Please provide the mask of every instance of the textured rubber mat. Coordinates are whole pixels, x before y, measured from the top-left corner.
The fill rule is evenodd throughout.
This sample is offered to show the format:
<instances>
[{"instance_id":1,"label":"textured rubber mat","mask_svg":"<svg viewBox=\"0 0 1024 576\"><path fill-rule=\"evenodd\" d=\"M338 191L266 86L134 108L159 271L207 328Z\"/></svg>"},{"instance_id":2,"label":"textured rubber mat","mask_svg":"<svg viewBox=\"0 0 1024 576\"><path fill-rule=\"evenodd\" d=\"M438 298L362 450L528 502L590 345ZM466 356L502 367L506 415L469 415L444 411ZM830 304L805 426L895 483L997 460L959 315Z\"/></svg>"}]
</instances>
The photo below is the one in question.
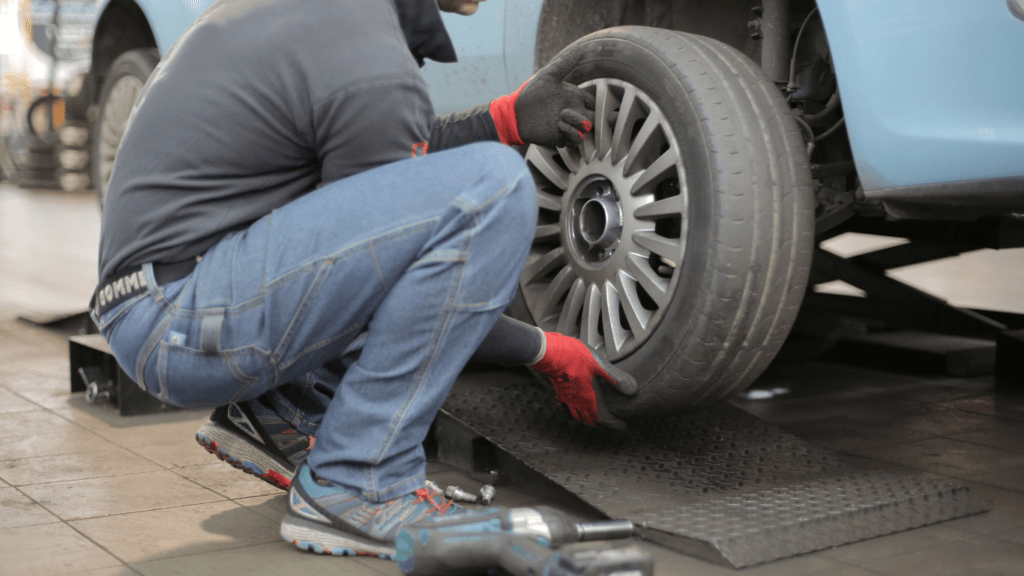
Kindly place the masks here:
<instances>
[{"instance_id":1,"label":"textured rubber mat","mask_svg":"<svg viewBox=\"0 0 1024 576\"><path fill-rule=\"evenodd\" d=\"M622 434L587 428L566 418L554 405L553 394L539 387L497 380L455 387L442 410L528 467L571 492L607 516L633 520L641 537L707 560L740 568L986 511L987 507L968 488L926 478L860 469L835 453L808 443L737 408L724 404L687 415L630 423L630 429Z\"/></svg>"}]
</instances>

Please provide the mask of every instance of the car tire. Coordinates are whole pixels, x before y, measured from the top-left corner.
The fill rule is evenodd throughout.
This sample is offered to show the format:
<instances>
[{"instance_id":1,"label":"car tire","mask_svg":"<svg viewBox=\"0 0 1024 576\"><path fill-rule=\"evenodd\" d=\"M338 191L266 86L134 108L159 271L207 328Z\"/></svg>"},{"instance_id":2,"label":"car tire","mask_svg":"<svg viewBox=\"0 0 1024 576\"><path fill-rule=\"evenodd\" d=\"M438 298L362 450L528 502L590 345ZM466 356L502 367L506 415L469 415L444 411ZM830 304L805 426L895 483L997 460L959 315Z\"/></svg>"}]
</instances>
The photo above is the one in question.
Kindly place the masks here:
<instances>
[{"instance_id":1,"label":"car tire","mask_svg":"<svg viewBox=\"0 0 1024 576\"><path fill-rule=\"evenodd\" d=\"M143 87L155 68L160 58L157 49L132 49L120 55L112 64L105 77L99 101L98 112L92 139L92 182L96 192L99 205L103 208L115 157L132 110Z\"/></svg>"},{"instance_id":2,"label":"car tire","mask_svg":"<svg viewBox=\"0 0 1024 576\"><path fill-rule=\"evenodd\" d=\"M659 29L629 26L602 30L579 39L565 50L583 49L582 59L566 80L592 91L597 99L596 126L580 147L557 149L530 146L525 155L538 186L538 228L511 314L545 328L580 338L636 377L641 389L635 397L614 396L611 409L624 418L677 413L723 399L746 388L763 371L781 347L799 310L808 277L814 235L814 207L808 158L799 129L777 87L747 56L714 39Z\"/></svg>"}]
</instances>

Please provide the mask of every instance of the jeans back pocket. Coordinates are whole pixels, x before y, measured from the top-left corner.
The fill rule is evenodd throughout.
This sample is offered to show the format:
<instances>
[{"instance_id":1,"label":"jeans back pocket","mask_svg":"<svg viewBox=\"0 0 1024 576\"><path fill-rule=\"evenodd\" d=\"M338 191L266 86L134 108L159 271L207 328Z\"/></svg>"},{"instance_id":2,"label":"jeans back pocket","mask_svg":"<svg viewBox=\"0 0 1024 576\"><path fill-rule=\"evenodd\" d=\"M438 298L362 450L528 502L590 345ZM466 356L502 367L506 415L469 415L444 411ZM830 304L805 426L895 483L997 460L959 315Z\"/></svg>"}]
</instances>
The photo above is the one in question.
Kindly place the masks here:
<instances>
[{"instance_id":1,"label":"jeans back pocket","mask_svg":"<svg viewBox=\"0 0 1024 576\"><path fill-rule=\"evenodd\" d=\"M224 350L214 354L165 342L160 342L157 357L156 371L159 390L149 391L165 402L184 408L211 408L238 401L252 399L269 389L275 378L269 351L265 351L253 346Z\"/></svg>"}]
</instances>

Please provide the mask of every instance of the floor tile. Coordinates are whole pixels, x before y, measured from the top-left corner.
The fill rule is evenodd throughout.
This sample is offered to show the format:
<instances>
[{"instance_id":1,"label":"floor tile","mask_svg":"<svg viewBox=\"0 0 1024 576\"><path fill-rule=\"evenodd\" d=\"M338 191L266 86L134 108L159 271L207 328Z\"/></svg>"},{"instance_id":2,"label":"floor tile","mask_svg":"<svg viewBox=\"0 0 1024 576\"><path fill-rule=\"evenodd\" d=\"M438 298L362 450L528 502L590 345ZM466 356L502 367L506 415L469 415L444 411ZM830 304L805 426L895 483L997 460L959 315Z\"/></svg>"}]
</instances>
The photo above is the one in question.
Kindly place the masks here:
<instances>
[{"instance_id":1,"label":"floor tile","mask_svg":"<svg viewBox=\"0 0 1024 576\"><path fill-rule=\"evenodd\" d=\"M860 566L888 576L904 576L908 574L926 574L930 576L1020 576L1024 567L1024 547L1014 544L976 535L937 547L892 557L865 561Z\"/></svg>"},{"instance_id":2,"label":"floor tile","mask_svg":"<svg viewBox=\"0 0 1024 576\"><path fill-rule=\"evenodd\" d=\"M825 571L814 573L808 576L880 576L878 572L871 571L861 567L848 565L841 565L843 566L830 568Z\"/></svg>"},{"instance_id":3,"label":"floor tile","mask_svg":"<svg viewBox=\"0 0 1024 576\"><path fill-rule=\"evenodd\" d=\"M1004 423L998 423L991 429L952 435L947 437L954 439L983 445L1009 451L1024 452L1024 424L1017 424L1007 421Z\"/></svg>"},{"instance_id":4,"label":"floor tile","mask_svg":"<svg viewBox=\"0 0 1024 576\"><path fill-rule=\"evenodd\" d=\"M651 554L654 560L655 576L676 576L682 574L689 576L736 576L741 573L732 568L684 555L672 550L656 545L644 542L640 542L641 549Z\"/></svg>"},{"instance_id":5,"label":"floor tile","mask_svg":"<svg viewBox=\"0 0 1024 576\"><path fill-rule=\"evenodd\" d=\"M823 556L848 564L859 565L868 560L891 557L945 545L971 537L970 533L953 529L940 524L910 530L837 547L822 552Z\"/></svg>"},{"instance_id":6,"label":"floor tile","mask_svg":"<svg viewBox=\"0 0 1024 576\"><path fill-rule=\"evenodd\" d=\"M111 555L68 526L62 523L55 523L33 526L0 530L0 562L5 574L24 576L55 576L99 568L120 566L121 562Z\"/></svg>"},{"instance_id":7,"label":"floor tile","mask_svg":"<svg viewBox=\"0 0 1024 576\"><path fill-rule=\"evenodd\" d=\"M1005 394L993 394L984 396L964 399L944 403L941 405L969 412L1019 421L1024 420L1024 398Z\"/></svg>"},{"instance_id":8,"label":"floor tile","mask_svg":"<svg viewBox=\"0 0 1024 576\"><path fill-rule=\"evenodd\" d=\"M31 412L20 412L5 414L0 420L0 437L9 438L42 434L67 433L75 433L82 428L52 412L46 411L33 411Z\"/></svg>"},{"instance_id":9,"label":"floor tile","mask_svg":"<svg viewBox=\"0 0 1024 576\"><path fill-rule=\"evenodd\" d=\"M841 417L837 417L785 426L786 430L820 447L841 451L866 447L914 441L930 438L929 434L884 425L878 423Z\"/></svg>"},{"instance_id":10,"label":"floor tile","mask_svg":"<svg viewBox=\"0 0 1024 576\"><path fill-rule=\"evenodd\" d=\"M0 388L0 414L4 414L18 412L22 412L42 410L42 407L7 390Z\"/></svg>"},{"instance_id":11,"label":"floor tile","mask_svg":"<svg viewBox=\"0 0 1024 576\"><path fill-rule=\"evenodd\" d=\"M1024 546L1024 527L1021 527L1002 532L993 534L992 536L1000 540Z\"/></svg>"},{"instance_id":12,"label":"floor tile","mask_svg":"<svg viewBox=\"0 0 1024 576\"><path fill-rule=\"evenodd\" d=\"M987 472L1001 470L1017 466L1024 466L1024 454L1021 454L944 438L933 438L914 442L850 451L855 454L880 459L920 470L942 474L958 478L964 478Z\"/></svg>"},{"instance_id":13,"label":"floor tile","mask_svg":"<svg viewBox=\"0 0 1024 576\"><path fill-rule=\"evenodd\" d=\"M104 568L80 572L76 572L66 576L138 576L139 573L130 567L122 565L118 567Z\"/></svg>"},{"instance_id":14,"label":"floor tile","mask_svg":"<svg viewBox=\"0 0 1024 576\"><path fill-rule=\"evenodd\" d=\"M66 342L61 345L60 350L47 352L43 355L35 354L31 356L13 359L0 364L0 386L12 391L19 392L23 390L30 390L39 386L39 379L44 378L54 380L70 379L69 359L67 355L67 346Z\"/></svg>"},{"instance_id":15,"label":"floor tile","mask_svg":"<svg viewBox=\"0 0 1024 576\"><path fill-rule=\"evenodd\" d=\"M114 476L159 470L161 466L123 449L117 448L106 451L28 458L0 462L0 476L11 485L19 486Z\"/></svg>"},{"instance_id":16,"label":"floor tile","mask_svg":"<svg viewBox=\"0 0 1024 576\"><path fill-rule=\"evenodd\" d=\"M883 411L890 415L879 419L883 423L888 423L890 419L919 409L913 404L874 396L861 396L853 398L833 397L814 398L786 401L758 403L750 402L736 405L747 412L777 425L785 425L831 418L847 417L856 418L862 414L876 415Z\"/></svg>"},{"instance_id":17,"label":"floor tile","mask_svg":"<svg viewBox=\"0 0 1024 576\"><path fill-rule=\"evenodd\" d=\"M838 397L850 397L876 394L906 384L917 383L901 375L896 375L897 381L887 380L879 377L877 371L849 365L841 365L811 360L798 362L782 362L770 365L766 371L755 381L751 388L768 390L782 388L789 391L783 395L774 397L775 401L793 400L823 396ZM741 394L738 401L745 402Z\"/></svg>"},{"instance_id":18,"label":"floor tile","mask_svg":"<svg viewBox=\"0 0 1024 576\"><path fill-rule=\"evenodd\" d=\"M208 419L209 411L179 411L122 417L111 407L84 404L70 409L53 410L52 412L92 431L119 446L132 449L138 446L189 440L194 439L195 431Z\"/></svg>"},{"instance_id":19,"label":"floor tile","mask_svg":"<svg viewBox=\"0 0 1024 576\"><path fill-rule=\"evenodd\" d=\"M1017 467L985 473L970 477L969 479L977 482L1020 492L1024 492L1024 466Z\"/></svg>"},{"instance_id":20,"label":"floor tile","mask_svg":"<svg viewBox=\"0 0 1024 576\"><path fill-rule=\"evenodd\" d=\"M287 503L287 492L280 490L278 494L258 496L234 500L238 504L244 506L263 517L274 522L279 525L286 511Z\"/></svg>"},{"instance_id":21,"label":"floor tile","mask_svg":"<svg viewBox=\"0 0 1024 576\"><path fill-rule=\"evenodd\" d=\"M0 461L47 456L57 456L67 454L82 454L115 449L116 446L97 435L81 428L72 431L55 434L40 434L28 436L19 436L7 439L4 443L0 443Z\"/></svg>"},{"instance_id":22,"label":"floor tile","mask_svg":"<svg viewBox=\"0 0 1024 576\"><path fill-rule=\"evenodd\" d=\"M186 438L171 442L134 446L129 447L132 451L167 468L177 468L202 465L218 462L218 458L208 452L192 438Z\"/></svg>"},{"instance_id":23,"label":"floor tile","mask_svg":"<svg viewBox=\"0 0 1024 576\"><path fill-rule=\"evenodd\" d=\"M280 489L252 475L234 468L225 462L217 462L212 464L174 469L174 472L225 497L233 499L264 495L275 495L279 493Z\"/></svg>"},{"instance_id":24,"label":"floor tile","mask_svg":"<svg viewBox=\"0 0 1024 576\"><path fill-rule=\"evenodd\" d=\"M975 390L943 385L929 385L898 390L882 391L880 395L903 401L918 403L927 403L944 402L966 398L976 397L982 394L984 390Z\"/></svg>"},{"instance_id":25,"label":"floor tile","mask_svg":"<svg viewBox=\"0 0 1024 576\"><path fill-rule=\"evenodd\" d=\"M779 560L737 570L730 567L683 555L671 550L647 543L641 544L645 551L651 552L654 557L656 575L719 576L734 575L749 576L802 576L821 573L834 573L844 568L844 564L818 554L803 555L788 559Z\"/></svg>"},{"instance_id":26,"label":"floor tile","mask_svg":"<svg viewBox=\"0 0 1024 576\"><path fill-rule=\"evenodd\" d=\"M822 555L813 553L788 559L779 560L743 569L741 573L744 576L798 576L823 573L833 573L846 566L845 565Z\"/></svg>"},{"instance_id":27,"label":"floor tile","mask_svg":"<svg viewBox=\"0 0 1024 576\"><path fill-rule=\"evenodd\" d=\"M65 482L23 487L23 491L46 508L66 520L73 520L218 501L225 498L168 471L159 471L115 477Z\"/></svg>"},{"instance_id":28,"label":"floor tile","mask_svg":"<svg viewBox=\"0 0 1024 576\"><path fill-rule=\"evenodd\" d=\"M183 556L279 541L279 522L272 522L249 509L226 501L75 521L68 523L127 564L178 556Z\"/></svg>"},{"instance_id":29,"label":"floor tile","mask_svg":"<svg viewBox=\"0 0 1024 576\"><path fill-rule=\"evenodd\" d=\"M39 385L31 388L16 390L16 393L27 400L47 409L69 409L81 404L87 404L84 392L71 393L68 376L57 379L42 376L38 380Z\"/></svg>"},{"instance_id":30,"label":"floor tile","mask_svg":"<svg viewBox=\"0 0 1024 576\"><path fill-rule=\"evenodd\" d=\"M331 573L349 576L379 576L382 572L366 563L371 562L382 564L387 568L393 567L396 575L400 574L394 562L348 557L336 557L316 554L299 550L287 542L281 542L138 563L130 565L144 576L192 576L200 574L222 574L227 566L234 574L314 574Z\"/></svg>"},{"instance_id":31,"label":"floor tile","mask_svg":"<svg viewBox=\"0 0 1024 576\"><path fill-rule=\"evenodd\" d=\"M58 522L61 520L43 508L15 488L5 487L0 489L0 529L4 529Z\"/></svg>"},{"instance_id":32,"label":"floor tile","mask_svg":"<svg viewBox=\"0 0 1024 576\"><path fill-rule=\"evenodd\" d=\"M893 404L883 401L873 406L863 408L857 407L846 413L850 418L874 422L933 435L941 436L983 430L994 427L998 422L987 415L952 409L943 403L925 404L903 403Z\"/></svg>"}]
</instances>

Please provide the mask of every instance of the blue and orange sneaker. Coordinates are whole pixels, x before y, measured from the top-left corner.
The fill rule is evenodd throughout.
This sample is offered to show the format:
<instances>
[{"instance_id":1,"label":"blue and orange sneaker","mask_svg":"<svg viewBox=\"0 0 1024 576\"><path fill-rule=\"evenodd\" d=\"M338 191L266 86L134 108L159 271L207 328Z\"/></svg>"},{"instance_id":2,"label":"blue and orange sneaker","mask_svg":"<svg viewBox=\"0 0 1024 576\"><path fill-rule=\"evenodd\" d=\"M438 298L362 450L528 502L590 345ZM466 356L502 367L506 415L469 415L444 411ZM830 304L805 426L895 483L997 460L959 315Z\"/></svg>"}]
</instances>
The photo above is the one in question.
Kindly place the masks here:
<instances>
[{"instance_id":1,"label":"blue and orange sneaker","mask_svg":"<svg viewBox=\"0 0 1024 576\"><path fill-rule=\"evenodd\" d=\"M463 513L468 511L446 498L437 485L429 481L412 493L386 502L376 503L363 499L359 493L336 485L315 475L307 464L302 464L294 477L289 493L288 509L280 528L281 537L301 549L329 555L362 555L393 559L395 555L395 541L400 530L407 524L429 517Z\"/></svg>"},{"instance_id":2,"label":"blue and orange sneaker","mask_svg":"<svg viewBox=\"0 0 1024 576\"><path fill-rule=\"evenodd\" d=\"M313 445L315 438L298 431L268 407L256 400L251 402L233 403L215 410L208 421L196 432L196 439L206 450L235 467L284 490L288 489L296 467L304 461Z\"/></svg>"}]
</instances>

